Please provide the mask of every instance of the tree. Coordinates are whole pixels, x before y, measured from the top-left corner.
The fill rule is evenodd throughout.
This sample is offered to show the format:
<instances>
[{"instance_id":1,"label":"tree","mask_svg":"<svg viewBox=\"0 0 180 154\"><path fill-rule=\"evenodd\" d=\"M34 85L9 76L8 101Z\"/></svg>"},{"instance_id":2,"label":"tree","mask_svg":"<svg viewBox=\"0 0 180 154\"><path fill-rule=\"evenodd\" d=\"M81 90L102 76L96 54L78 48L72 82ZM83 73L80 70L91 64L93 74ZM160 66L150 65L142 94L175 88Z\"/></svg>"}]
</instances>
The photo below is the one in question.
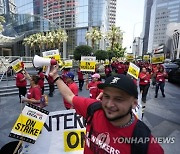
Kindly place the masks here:
<instances>
[{"instance_id":1,"label":"tree","mask_svg":"<svg viewBox=\"0 0 180 154\"><path fill-rule=\"evenodd\" d=\"M93 54L93 50L92 47L86 45L83 45L76 47L74 51L74 59L77 60L81 60L81 56L90 56Z\"/></svg>"},{"instance_id":2,"label":"tree","mask_svg":"<svg viewBox=\"0 0 180 154\"><path fill-rule=\"evenodd\" d=\"M62 43L65 42L67 42L67 37L68 39L67 32L66 34L65 30L61 29L59 29L55 32L54 37L55 43L57 46L60 53L60 48Z\"/></svg>"},{"instance_id":3,"label":"tree","mask_svg":"<svg viewBox=\"0 0 180 154\"><path fill-rule=\"evenodd\" d=\"M114 49L115 57L119 58L120 57L124 57L124 56L126 49L125 47L124 49L120 43L115 43L114 45Z\"/></svg>"},{"instance_id":4,"label":"tree","mask_svg":"<svg viewBox=\"0 0 180 154\"><path fill-rule=\"evenodd\" d=\"M110 50L113 51L114 51L115 45L115 43L119 43L122 42L123 36L122 38L122 33L120 29L120 28L114 26L116 25L113 25L107 33L106 38L108 39L110 46Z\"/></svg>"},{"instance_id":5,"label":"tree","mask_svg":"<svg viewBox=\"0 0 180 154\"><path fill-rule=\"evenodd\" d=\"M87 32L85 37L87 41L89 39L90 39L92 44L92 48L94 49L95 48L95 44L102 38L102 34L100 30L99 30L95 27L93 28L92 29L92 30Z\"/></svg>"},{"instance_id":6,"label":"tree","mask_svg":"<svg viewBox=\"0 0 180 154\"><path fill-rule=\"evenodd\" d=\"M108 52L103 50L97 50L95 53L96 59L99 60L103 60L108 59Z\"/></svg>"},{"instance_id":7,"label":"tree","mask_svg":"<svg viewBox=\"0 0 180 154\"><path fill-rule=\"evenodd\" d=\"M37 43L35 34L32 35L31 35L28 37L24 38L23 43L25 45L29 46L30 48L30 55L31 57L31 52L33 48L34 50L34 56L35 54L35 48Z\"/></svg>"},{"instance_id":8,"label":"tree","mask_svg":"<svg viewBox=\"0 0 180 154\"><path fill-rule=\"evenodd\" d=\"M42 54L42 50L44 46L46 50L53 49L57 46L57 47L60 51L60 46L62 42L67 41L67 37L68 37L65 31L61 29L60 29L56 31L54 31L46 32L46 34L42 33L38 33L31 35L28 37L24 38L23 44L28 45L26 46L30 46L30 49L34 48L34 55L35 53L36 45L39 48L40 52L40 54Z\"/></svg>"},{"instance_id":9,"label":"tree","mask_svg":"<svg viewBox=\"0 0 180 154\"><path fill-rule=\"evenodd\" d=\"M115 53L112 51L107 51L108 57L110 61L112 58L113 57L115 57Z\"/></svg>"}]
</instances>

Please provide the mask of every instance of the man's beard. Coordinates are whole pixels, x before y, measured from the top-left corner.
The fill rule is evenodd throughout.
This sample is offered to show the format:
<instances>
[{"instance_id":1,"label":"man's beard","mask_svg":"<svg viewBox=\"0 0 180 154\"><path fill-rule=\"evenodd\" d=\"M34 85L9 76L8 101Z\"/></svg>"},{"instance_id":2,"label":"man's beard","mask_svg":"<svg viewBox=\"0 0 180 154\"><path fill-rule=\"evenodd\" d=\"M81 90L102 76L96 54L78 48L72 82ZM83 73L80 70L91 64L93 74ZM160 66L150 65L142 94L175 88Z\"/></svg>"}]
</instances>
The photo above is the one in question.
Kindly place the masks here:
<instances>
[{"instance_id":1,"label":"man's beard","mask_svg":"<svg viewBox=\"0 0 180 154\"><path fill-rule=\"evenodd\" d=\"M132 114L132 106L128 108L130 109L127 111L128 112L122 115L120 115L116 117L112 118L108 118L106 115L105 110L104 113L106 117L109 121L115 121L123 118L129 114Z\"/></svg>"}]
</instances>

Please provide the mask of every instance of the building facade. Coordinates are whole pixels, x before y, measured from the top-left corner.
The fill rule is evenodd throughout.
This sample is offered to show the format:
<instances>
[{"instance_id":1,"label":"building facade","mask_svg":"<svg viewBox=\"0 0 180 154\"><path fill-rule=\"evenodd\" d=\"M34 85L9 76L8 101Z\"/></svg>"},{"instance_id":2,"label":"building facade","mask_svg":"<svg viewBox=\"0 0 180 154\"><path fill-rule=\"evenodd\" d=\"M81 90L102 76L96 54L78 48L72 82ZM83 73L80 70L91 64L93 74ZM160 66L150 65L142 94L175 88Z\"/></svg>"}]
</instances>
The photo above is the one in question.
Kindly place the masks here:
<instances>
[{"instance_id":1,"label":"building facade","mask_svg":"<svg viewBox=\"0 0 180 154\"><path fill-rule=\"evenodd\" d=\"M11 19L11 23L9 22L11 26L20 36L24 34L28 35L39 32L48 31L52 29L56 29L61 28L65 29L68 35L68 39L66 44L66 48L64 48L67 52L66 57L68 55L72 55L74 50L76 46L82 45L86 45L87 41L85 38L86 32L93 27L98 27L101 31L105 33L111 25L115 24L116 4L116 0L58 0L14 0L16 6L15 10L16 14L14 19ZM106 48L105 38L101 40L99 45L102 50Z\"/></svg>"},{"instance_id":2,"label":"building facade","mask_svg":"<svg viewBox=\"0 0 180 154\"><path fill-rule=\"evenodd\" d=\"M159 46L163 44L165 44L167 37L166 33L167 27L168 24L171 23L176 22L180 22L180 0L154 0L151 10L151 15L149 35L148 48L148 52L150 53L154 50Z\"/></svg>"},{"instance_id":3,"label":"building facade","mask_svg":"<svg viewBox=\"0 0 180 154\"><path fill-rule=\"evenodd\" d=\"M149 33L150 23L151 13L151 9L153 2L153 0L145 0L144 13L143 25L142 36L143 40L142 44L143 42L142 50L143 54L147 53L148 47Z\"/></svg>"}]
</instances>

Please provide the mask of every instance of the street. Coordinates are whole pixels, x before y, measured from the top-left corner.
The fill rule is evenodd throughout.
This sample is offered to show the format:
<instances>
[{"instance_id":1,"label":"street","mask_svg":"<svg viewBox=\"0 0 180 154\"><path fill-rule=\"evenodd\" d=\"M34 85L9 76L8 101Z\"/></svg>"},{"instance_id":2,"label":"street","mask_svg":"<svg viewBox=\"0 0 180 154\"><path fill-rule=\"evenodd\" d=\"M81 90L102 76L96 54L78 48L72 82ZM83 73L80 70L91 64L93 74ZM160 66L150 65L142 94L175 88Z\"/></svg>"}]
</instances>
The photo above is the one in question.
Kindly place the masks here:
<instances>
[{"instance_id":1,"label":"street","mask_svg":"<svg viewBox=\"0 0 180 154\"><path fill-rule=\"evenodd\" d=\"M143 120L149 127L151 130L153 135L157 137L175 137L175 143L163 144L162 145L164 149L166 154L178 153L180 142L180 104L179 106L180 100L180 86L166 82L165 89L165 93L166 97L164 99L162 96L160 90L159 93L158 98L154 98L155 88L155 87L150 86L149 90L145 112ZM14 140L8 136L17 118L21 112L21 103L20 105L18 95L12 95L10 96L4 97L0 97L0 147L9 142ZM56 88L54 95L54 97L49 97L49 105L45 108L50 112L54 111L63 110L65 109L63 103L62 98L60 94ZM83 91L78 92L80 96L83 96L87 97L89 96L88 92L84 87ZM48 90L44 93L48 94ZM25 104L22 105L23 107Z\"/></svg>"}]
</instances>

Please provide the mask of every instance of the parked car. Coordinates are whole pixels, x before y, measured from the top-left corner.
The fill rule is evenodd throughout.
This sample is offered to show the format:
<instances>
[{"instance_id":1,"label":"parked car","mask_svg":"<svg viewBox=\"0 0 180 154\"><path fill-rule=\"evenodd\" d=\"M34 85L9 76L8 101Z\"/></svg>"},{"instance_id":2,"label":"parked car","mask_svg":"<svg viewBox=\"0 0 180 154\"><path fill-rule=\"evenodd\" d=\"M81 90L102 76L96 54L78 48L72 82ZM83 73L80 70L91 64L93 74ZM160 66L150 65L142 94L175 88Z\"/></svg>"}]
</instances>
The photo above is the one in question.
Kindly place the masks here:
<instances>
[{"instance_id":1,"label":"parked car","mask_svg":"<svg viewBox=\"0 0 180 154\"><path fill-rule=\"evenodd\" d=\"M172 63L167 63L163 64L163 65L165 69L168 74L168 81L171 82L175 82L180 84L180 59L177 59L171 62Z\"/></svg>"},{"instance_id":2,"label":"parked car","mask_svg":"<svg viewBox=\"0 0 180 154\"><path fill-rule=\"evenodd\" d=\"M168 73L173 70L178 68L178 65L174 63L170 62L171 63L166 63L162 64L166 72Z\"/></svg>"}]
</instances>

